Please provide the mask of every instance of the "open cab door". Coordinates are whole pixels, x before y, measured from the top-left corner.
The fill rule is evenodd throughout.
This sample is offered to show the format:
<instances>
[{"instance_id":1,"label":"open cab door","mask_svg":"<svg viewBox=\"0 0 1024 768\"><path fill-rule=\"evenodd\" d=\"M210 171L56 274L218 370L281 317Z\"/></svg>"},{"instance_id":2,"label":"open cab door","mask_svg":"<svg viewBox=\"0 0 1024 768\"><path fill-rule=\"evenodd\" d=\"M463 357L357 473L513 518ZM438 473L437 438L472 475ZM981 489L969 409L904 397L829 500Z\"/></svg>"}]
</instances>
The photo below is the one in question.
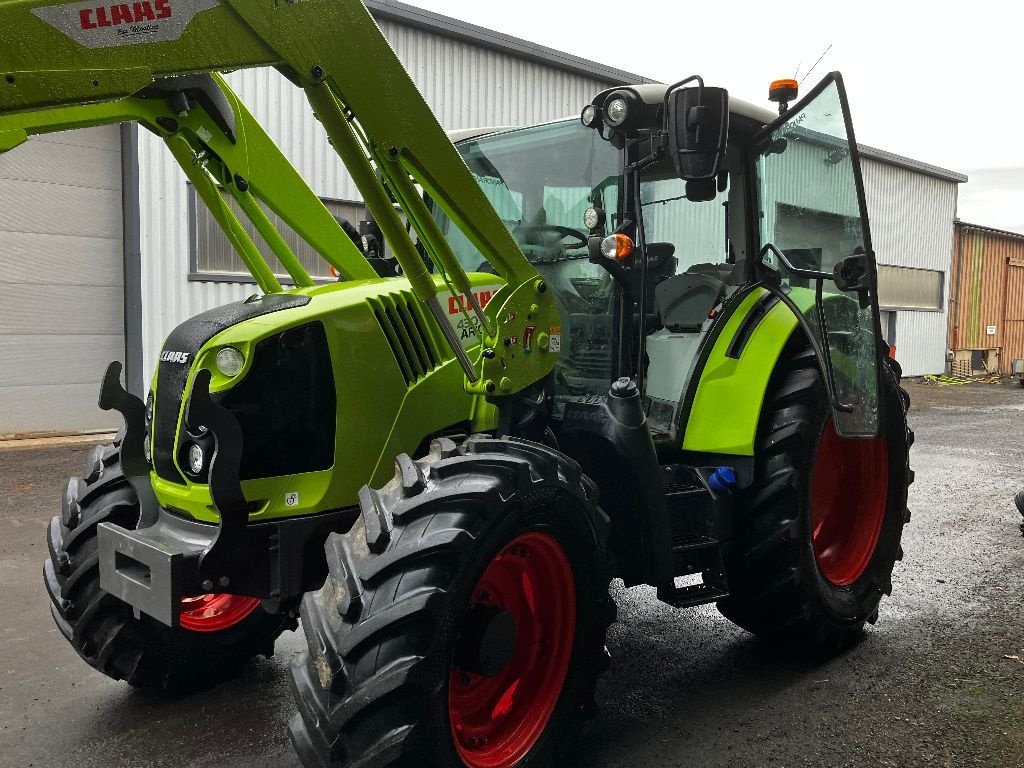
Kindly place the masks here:
<instances>
[{"instance_id":1,"label":"open cab door","mask_svg":"<svg viewBox=\"0 0 1024 768\"><path fill-rule=\"evenodd\" d=\"M760 208L761 262L767 285L797 314L819 357L830 396L836 431L843 437L873 438L879 436L880 330L875 259L871 243L859 158L841 75L832 72L812 92L755 138L757 184Z\"/></svg>"}]
</instances>

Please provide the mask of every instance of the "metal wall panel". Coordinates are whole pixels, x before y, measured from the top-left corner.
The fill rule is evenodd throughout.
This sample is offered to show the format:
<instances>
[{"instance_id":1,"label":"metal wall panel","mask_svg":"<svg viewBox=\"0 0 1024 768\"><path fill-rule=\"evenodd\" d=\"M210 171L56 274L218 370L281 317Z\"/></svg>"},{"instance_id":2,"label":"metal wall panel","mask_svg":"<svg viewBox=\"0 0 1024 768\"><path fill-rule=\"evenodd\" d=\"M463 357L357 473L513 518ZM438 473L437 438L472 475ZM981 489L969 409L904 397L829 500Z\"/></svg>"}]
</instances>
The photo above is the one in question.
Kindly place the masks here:
<instances>
[{"instance_id":1,"label":"metal wall panel","mask_svg":"<svg viewBox=\"0 0 1024 768\"><path fill-rule=\"evenodd\" d=\"M577 114L596 93L612 85L389 21L380 25L446 129L534 124ZM143 323L145 376L148 387L163 340L178 323L204 310L247 297L257 290L253 284L188 281L188 203L186 180L160 141L143 130L140 134L141 210L143 265ZM302 92L272 69L238 71L227 77L251 110L318 195L335 199L360 200L357 191L314 117Z\"/></svg>"},{"instance_id":2,"label":"metal wall panel","mask_svg":"<svg viewBox=\"0 0 1024 768\"><path fill-rule=\"evenodd\" d=\"M1006 320L1004 331L1004 346L1000 361L1001 372L1008 374L1012 372L1012 367L1014 359L1024 359L1024 320Z\"/></svg>"},{"instance_id":3,"label":"metal wall panel","mask_svg":"<svg viewBox=\"0 0 1024 768\"><path fill-rule=\"evenodd\" d=\"M957 199L957 183L873 160L863 159L862 164L873 245L879 264L940 271L944 274L943 295L950 296L949 275L952 256ZM896 313L896 337L897 357L906 375L911 376L944 372L946 363L948 302L941 311L901 310Z\"/></svg>"},{"instance_id":4,"label":"metal wall panel","mask_svg":"<svg viewBox=\"0 0 1024 768\"><path fill-rule=\"evenodd\" d=\"M905 376L920 376L928 374L940 374L945 371L946 331L946 314L939 312L915 311L898 311L896 321L895 345L897 350L896 357L902 368Z\"/></svg>"},{"instance_id":5,"label":"metal wall panel","mask_svg":"<svg viewBox=\"0 0 1024 768\"><path fill-rule=\"evenodd\" d=\"M101 376L109 360L124 359L124 338L120 139L117 125L35 138L0 159L0 361L0 435L81 431L114 427L119 419L99 410L96 403Z\"/></svg>"},{"instance_id":6,"label":"metal wall panel","mask_svg":"<svg viewBox=\"0 0 1024 768\"><path fill-rule=\"evenodd\" d=\"M950 345L954 350L999 349L1000 371L1010 373L1013 359L1024 358L1024 273L1024 237L963 224L958 226L953 270L954 290L949 330ZM995 328L995 334L989 335L989 328Z\"/></svg>"}]
</instances>

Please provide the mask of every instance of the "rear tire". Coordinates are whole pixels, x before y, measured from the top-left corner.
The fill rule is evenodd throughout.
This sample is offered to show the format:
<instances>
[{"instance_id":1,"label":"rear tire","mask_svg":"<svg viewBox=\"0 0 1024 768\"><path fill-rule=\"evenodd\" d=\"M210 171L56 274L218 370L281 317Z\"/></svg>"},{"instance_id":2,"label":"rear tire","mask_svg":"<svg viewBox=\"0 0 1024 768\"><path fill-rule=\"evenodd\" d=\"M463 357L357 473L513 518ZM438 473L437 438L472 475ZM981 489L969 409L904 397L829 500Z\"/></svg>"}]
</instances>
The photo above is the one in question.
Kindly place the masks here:
<instances>
[{"instance_id":1,"label":"rear tire","mask_svg":"<svg viewBox=\"0 0 1024 768\"><path fill-rule=\"evenodd\" d=\"M596 677L608 664L603 640L615 613L607 589L610 578L604 554L609 520L596 506L596 489L575 463L543 445L516 440L477 438L459 448L451 440L435 440L428 457L415 463L405 454L396 459L396 478L377 492L365 487L360 494L362 517L347 535L332 534L325 546L330 575L321 591L305 595L301 614L309 650L293 663L293 688L299 712L289 724L294 745L305 766L552 766L572 763L572 740L592 706ZM515 616L514 652L490 677L466 671L467 636L480 607L499 607ZM502 579L518 558L528 560L536 575ZM525 641L540 636L540 646Z\"/></svg>"},{"instance_id":2,"label":"rear tire","mask_svg":"<svg viewBox=\"0 0 1024 768\"><path fill-rule=\"evenodd\" d=\"M97 446L88 457L84 478L71 478L62 506L62 515L52 518L48 532L49 558L44 564L44 581L51 600L51 612L60 631L83 659L95 669L116 680L124 680L136 687L178 694L204 689L241 675L246 663L256 655L272 656L275 640L285 628L295 628L294 619L268 613L259 606L241 612L245 616L219 631L195 631L168 627L145 615L135 619L132 607L100 588L97 540L97 525L107 521L132 530L139 524L138 498L120 469L119 443Z\"/></svg>"},{"instance_id":3,"label":"rear tire","mask_svg":"<svg viewBox=\"0 0 1024 768\"><path fill-rule=\"evenodd\" d=\"M825 387L816 356L804 337L798 335L787 347L766 396L756 449L754 485L738 499L737 535L727 561L731 597L719 602L719 611L733 622L764 639L828 654L844 649L858 638L865 622L876 622L881 598L892 591L891 575L896 560L902 559L901 534L908 517L907 490L914 477L907 460L913 436L905 424L909 397L899 386L898 368L884 361L881 376L882 436L878 441L841 441L835 436ZM823 509L822 486L833 485L831 502L839 511ZM829 514L852 513L836 533ZM831 471L818 465L831 457L837 464Z\"/></svg>"}]
</instances>

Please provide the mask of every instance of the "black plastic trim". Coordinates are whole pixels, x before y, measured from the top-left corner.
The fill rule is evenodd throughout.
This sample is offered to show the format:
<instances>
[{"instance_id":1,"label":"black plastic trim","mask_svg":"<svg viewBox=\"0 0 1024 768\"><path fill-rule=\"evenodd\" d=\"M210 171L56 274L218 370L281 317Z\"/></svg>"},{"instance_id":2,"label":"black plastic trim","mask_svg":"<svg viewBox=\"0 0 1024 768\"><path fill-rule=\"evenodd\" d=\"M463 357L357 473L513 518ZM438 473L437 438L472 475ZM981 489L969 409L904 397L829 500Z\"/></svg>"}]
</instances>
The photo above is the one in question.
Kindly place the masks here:
<instances>
[{"instance_id":1,"label":"black plastic trim","mask_svg":"<svg viewBox=\"0 0 1024 768\"><path fill-rule=\"evenodd\" d=\"M776 304L780 303L780 298L772 293L768 293L758 300L744 319L732 340L726 352L726 358L739 359L758 326Z\"/></svg>"}]
</instances>

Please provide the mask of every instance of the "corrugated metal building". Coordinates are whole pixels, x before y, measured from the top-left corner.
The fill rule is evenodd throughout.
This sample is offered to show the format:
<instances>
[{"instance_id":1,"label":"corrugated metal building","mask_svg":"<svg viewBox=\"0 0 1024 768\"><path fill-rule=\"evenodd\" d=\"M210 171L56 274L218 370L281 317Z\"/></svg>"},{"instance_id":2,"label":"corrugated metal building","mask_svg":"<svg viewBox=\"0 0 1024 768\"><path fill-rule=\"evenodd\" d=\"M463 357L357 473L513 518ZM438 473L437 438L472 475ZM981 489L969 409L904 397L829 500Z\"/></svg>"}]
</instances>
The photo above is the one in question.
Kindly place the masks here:
<instances>
[{"instance_id":1,"label":"corrugated metal building","mask_svg":"<svg viewBox=\"0 0 1024 768\"><path fill-rule=\"evenodd\" d=\"M956 222L956 243L951 272L952 289L950 303L949 347L953 354L951 370L956 376L987 372L1012 373L1014 359L1024 359L1024 235L961 222Z\"/></svg>"},{"instance_id":2,"label":"corrugated metal building","mask_svg":"<svg viewBox=\"0 0 1024 768\"><path fill-rule=\"evenodd\" d=\"M950 289L949 275L954 236L953 225L956 217L958 185L967 182L967 176L922 163L907 160L870 147L862 147L864 183L873 243L879 267L879 300L882 310L882 332L889 344L896 347L897 356L906 376L942 373L945 369L946 343Z\"/></svg>"},{"instance_id":3,"label":"corrugated metal building","mask_svg":"<svg viewBox=\"0 0 1024 768\"><path fill-rule=\"evenodd\" d=\"M255 290L236 255L224 248L182 174L158 139L130 125L110 145L115 178L95 194L108 196L106 228L89 247L103 246L103 264L81 282L112 293L108 300L97 300L87 291L76 305L88 304L98 316L79 323L68 317L62 326L86 333L98 328L118 348L91 355L70 356L56 347L41 346L31 358L18 354L17 326L0 323L0 351L9 350L0 379L0 404L24 401L28 391L37 407L0 407L0 433L69 432L105 428L118 422L95 408L95 392L108 359L123 352L129 389L144 392L165 336L181 321L208 308L241 299ZM596 92L615 84L643 82L645 78L390 0L366 0L371 11L446 128L531 124L577 114ZM888 340L896 345L908 375L940 371L944 360L948 276L957 185L966 177L863 146L865 179L879 261L894 268L882 270L882 298L888 309L883 326ZM302 94L271 69L234 73L228 78L267 130L331 210L358 219L362 208L353 184L327 143ZM0 254L32 217L30 197L17 192L0 215ZM29 147L0 158L0 197L7 177L23 183L18 157ZM62 283L79 273L65 266L50 272L49 283ZM47 246L52 253L82 252L81 247ZM16 292L16 278L0 274L0 293L8 279ZM49 218L73 222L72 211L54 216ZM942 294L936 305L935 286ZM66 381L54 378L58 369Z\"/></svg>"}]
</instances>

